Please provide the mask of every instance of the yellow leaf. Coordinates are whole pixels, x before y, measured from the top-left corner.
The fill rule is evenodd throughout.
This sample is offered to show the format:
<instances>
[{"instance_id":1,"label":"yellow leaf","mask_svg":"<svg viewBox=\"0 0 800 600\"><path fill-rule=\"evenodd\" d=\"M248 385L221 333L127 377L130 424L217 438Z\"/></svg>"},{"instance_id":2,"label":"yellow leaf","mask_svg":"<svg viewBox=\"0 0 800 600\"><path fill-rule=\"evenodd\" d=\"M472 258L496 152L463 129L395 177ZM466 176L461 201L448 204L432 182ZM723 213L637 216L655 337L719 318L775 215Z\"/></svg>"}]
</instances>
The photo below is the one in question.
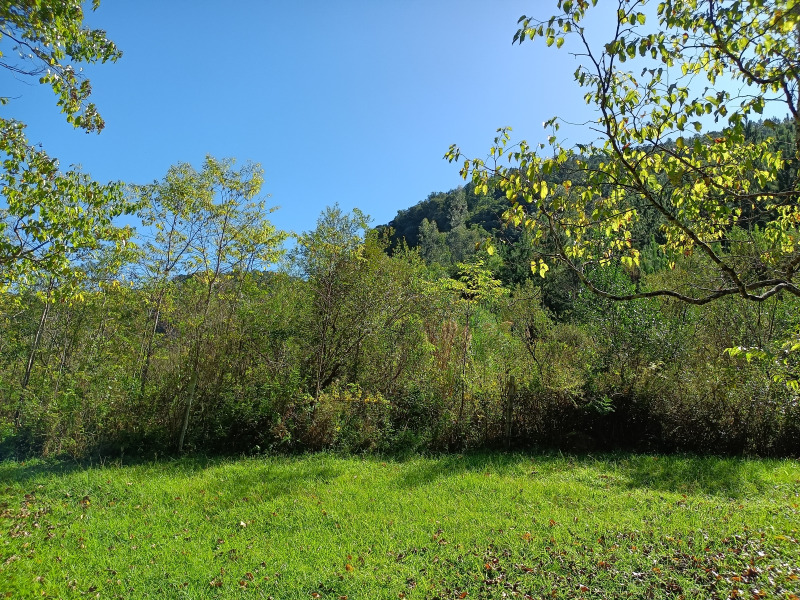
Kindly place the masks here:
<instances>
[{"instance_id":1,"label":"yellow leaf","mask_svg":"<svg viewBox=\"0 0 800 600\"><path fill-rule=\"evenodd\" d=\"M540 261L539 268L539 273L540 277L544 278L546 274L549 269L549 267L546 262L542 261Z\"/></svg>"}]
</instances>

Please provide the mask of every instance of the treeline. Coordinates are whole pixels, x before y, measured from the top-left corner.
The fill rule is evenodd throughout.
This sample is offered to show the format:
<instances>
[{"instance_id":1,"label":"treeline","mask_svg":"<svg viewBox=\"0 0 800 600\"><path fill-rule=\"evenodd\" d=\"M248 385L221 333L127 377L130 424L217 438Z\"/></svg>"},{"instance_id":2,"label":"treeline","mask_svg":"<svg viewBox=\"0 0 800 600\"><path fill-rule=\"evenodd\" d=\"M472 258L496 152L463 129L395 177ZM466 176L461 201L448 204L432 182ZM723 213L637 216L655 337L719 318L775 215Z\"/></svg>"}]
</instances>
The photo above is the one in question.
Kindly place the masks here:
<instances>
[{"instance_id":1,"label":"treeline","mask_svg":"<svg viewBox=\"0 0 800 600\"><path fill-rule=\"evenodd\" d=\"M0 297L0 436L4 453L84 456L184 452L253 452L334 449L354 452L549 447L575 451L625 449L771 455L800 455L800 405L773 362L729 355L729 347L768 348L798 321L798 300L780 295L757 305L726 298L701 308L661 298L623 303L607 302L583 290L569 273L553 268L545 279L531 272L519 233L475 216L494 214L499 198L474 196L470 187L431 197L448 224L423 216L416 236L393 237L387 228L370 229L368 217L332 206L322 213L314 230L297 236L294 249L281 258L283 235L270 225L264 204L254 201L261 183L260 169L209 159L200 172L184 164L171 169L163 181L135 189L142 226L137 247L107 247L86 257L69 281L47 276ZM653 241L647 269L604 268L600 274L615 289L646 289L666 273ZM670 278L692 278L708 268L699 257L688 257L668 271ZM493 234L498 251L491 256L480 241Z\"/></svg>"}]
</instances>

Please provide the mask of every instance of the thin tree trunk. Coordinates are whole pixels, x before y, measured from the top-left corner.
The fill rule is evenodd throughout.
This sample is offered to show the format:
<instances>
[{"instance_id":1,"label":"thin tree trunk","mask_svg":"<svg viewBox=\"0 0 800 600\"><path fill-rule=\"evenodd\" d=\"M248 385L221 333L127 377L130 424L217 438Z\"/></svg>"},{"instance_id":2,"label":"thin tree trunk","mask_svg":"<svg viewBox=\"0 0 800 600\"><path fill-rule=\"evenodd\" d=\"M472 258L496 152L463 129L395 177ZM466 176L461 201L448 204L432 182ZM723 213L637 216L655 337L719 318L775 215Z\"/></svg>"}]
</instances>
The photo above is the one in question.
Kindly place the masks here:
<instances>
[{"instance_id":1,"label":"thin tree trunk","mask_svg":"<svg viewBox=\"0 0 800 600\"><path fill-rule=\"evenodd\" d=\"M505 410L505 428L506 448L510 450L513 413L513 405L517 392L517 386L514 374L509 374L505 388L506 403Z\"/></svg>"},{"instance_id":2,"label":"thin tree trunk","mask_svg":"<svg viewBox=\"0 0 800 600\"><path fill-rule=\"evenodd\" d=\"M178 449L179 453L183 452L185 438L188 428L190 415L196 391L199 375L199 355L195 357L191 378L188 389L188 396L186 408L179 438Z\"/></svg>"},{"instance_id":3,"label":"thin tree trunk","mask_svg":"<svg viewBox=\"0 0 800 600\"><path fill-rule=\"evenodd\" d=\"M150 333L145 354L144 361L140 378L140 397L144 397L145 389L153 353L154 341L160 321L160 313L165 291L161 289L158 295L153 320L153 326Z\"/></svg>"},{"instance_id":4,"label":"thin tree trunk","mask_svg":"<svg viewBox=\"0 0 800 600\"><path fill-rule=\"evenodd\" d=\"M195 343L192 371L188 391L188 396L186 409L179 438L178 449L179 453L183 452L185 437L188 428L192 407L196 393L199 376L200 348L203 336L206 329L214 287L221 271L221 263L222 241L220 241L215 268L208 285L203 313Z\"/></svg>"},{"instance_id":5,"label":"thin tree trunk","mask_svg":"<svg viewBox=\"0 0 800 600\"><path fill-rule=\"evenodd\" d=\"M45 302L35 336L31 347L24 374L21 383L21 393L14 418L15 429L19 428L21 424L21 418L23 403L24 393L28 386L39 344L48 318L50 307L50 297L54 283L52 277L48 283L47 293L45 298Z\"/></svg>"},{"instance_id":6,"label":"thin tree trunk","mask_svg":"<svg viewBox=\"0 0 800 600\"><path fill-rule=\"evenodd\" d=\"M50 305L49 301L46 300L32 346L30 352L21 384L23 391L27 388L38 348L47 319L49 313Z\"/></svg>"},{"instance_id":7,"label":"thin tree trunk","mask_svg":"<svg viewBox=\"0 0 800 600\"><path fill-rule=\"evenodd\" d=\"M458 415L456 423L457 429L460 429L463 415L465 400L466 374L467 362L470 340L471 342L470 327L471 311L468 311L466 317L466 324L464 334L464 344L462 358L460 385L460 402Z\"/></svg>"}]
</instances>

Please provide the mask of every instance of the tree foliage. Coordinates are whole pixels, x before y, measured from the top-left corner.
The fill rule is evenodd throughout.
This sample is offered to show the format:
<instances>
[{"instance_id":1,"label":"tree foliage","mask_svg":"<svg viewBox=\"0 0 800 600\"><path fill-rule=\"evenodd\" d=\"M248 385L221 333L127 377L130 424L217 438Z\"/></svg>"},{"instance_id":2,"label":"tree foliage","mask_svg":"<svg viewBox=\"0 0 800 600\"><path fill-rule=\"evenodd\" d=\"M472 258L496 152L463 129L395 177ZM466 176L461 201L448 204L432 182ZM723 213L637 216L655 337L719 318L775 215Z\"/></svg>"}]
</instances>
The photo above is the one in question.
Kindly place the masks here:
<instances>
[{"instance_id":1,"label":"tree foliage","mask_svg":"<svg viewBox=\"0 0 800 600\"><path fill-rule=\"evenodd\" d=\"M0 213L0 290L19 283L29 283L39 275L46 274L67 278L82 275L76 263L105 244L123 244L131 235L130 229L115 227L113 217L132 211L119 184L100 184L78 170L61 171L57 161L40 148L30 143L25 134L25 124L3 115L0 119L0 155L4 164L0 176L0 193L4 200ZM94 104L90 102L91 86L75 64L116 61L122 54L101 30L84 27L82 3L78 0L13 3L5 2L0 5L0 68L18 78L32 78L51 88L61 111L72 125L87 132L100 132L105 125ZM6 106L10 99L2 98L0 102Z\"/></svg>"},{"instance_id":2,"label":"tree foliage","mask_svg":"<svg viewBox=\"0 0 800 600\"><path fill-rule=\"evenodd\" d=\"M297 237L298 244L292 255L293 266L303 278L309 306L306 322L306 337L310 345L309 368L313 373L314 397L318 399L321 391L340 379L366 384L383 392L394 388L403 365L411 361L403 341L409 334L408 323L419 308L419 261L416 255L399 252L390 257L385 253L389 242L375 230L369 230L369 217L356 208L351 214L344 213L338 205L326 208L318 219L316 228Z\"/></svg>"},{"instance_id":3,"label":"tree foliage","mask_svg":"<svg viewBox=\"0 0 800 600\"><path fill-rule=\"evenodd\" d=\"M545 122L553 131L546 145L512 144L509 129L501 129L487 159L464 159L461 174L485 192L494 179L512 204L507 217L530 231L538 251L532 267L544 277L553 261L565 263L594 293L617 300L667 295L692 304L704 304L733 294L758 303L784 291L798 296L800 186L796 178L781 182L778 174L798 158L800 128L798 34L800 6L795 0L770 1L664 0L652 9L648 0L618 0L615 25L605 43L594 45L584 22L597 0L558 0L558 14L543 20L521 16L514 42L543 38L546 45L561 48L568 40L580 63L574 75L587 103L597 108L596 141L570 148L558 140L559 118ZM617 263L634 273L641 263L641 248L632 235L646 209L659 215L661 250L671 265L696 253L708 266L691 279L664 280L661 287L621 294L605 289L597 276L607 264ZM787 112L794 124L791 147L781 149L772 138L748 140L748 119L762 114L768 106L773 113ZM723 127L720 133L689 136L708 130L710 118ZM445 157L452 161L462 160L461 150L453 145ZM550 183L554 173L559 173L560 185ZM658 26L649 26L653 14Z\"/></svg>"}]
</instances>

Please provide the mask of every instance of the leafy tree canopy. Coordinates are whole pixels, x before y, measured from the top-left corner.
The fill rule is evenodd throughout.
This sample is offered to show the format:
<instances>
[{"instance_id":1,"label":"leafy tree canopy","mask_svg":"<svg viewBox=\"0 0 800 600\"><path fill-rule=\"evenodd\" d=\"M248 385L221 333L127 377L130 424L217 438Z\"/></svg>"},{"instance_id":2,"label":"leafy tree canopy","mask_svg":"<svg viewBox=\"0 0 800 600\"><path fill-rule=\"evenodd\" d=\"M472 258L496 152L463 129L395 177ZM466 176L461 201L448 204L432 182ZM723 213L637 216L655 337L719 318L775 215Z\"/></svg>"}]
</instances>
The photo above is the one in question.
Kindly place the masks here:
<instances>
[{"instance_id":1,"label":"leafy tree canopy","mask_svg":"<svg viewBox=\"0 0 800 600\"><path fill-rule=\"evenodd\" d=\"M547 145L511 144L509 129L500 129L488 159L464 159L459 148L453 145L445 156L452 161L463 161L461 173L475 184L476 192L487 191L494 178L511 204L507 217L530 232L536 251L532 267L544 277L554 260L563 263L594 293L616 300L667 295L695 305L733 295L759 302L785 291L798 296L800 189L797 178L779 178L800 154L798 91L800 87L800 4L795 0L663 0L653 8L648 0L617 0L615 25L605 43L594 44L583 22L598 0L558 0L556 15L543 19L521 16L514 42L543 38L545 45L570 48L581 62L574 75L587 103L596 107L595 142L567 147L558 140L559 118L544 123L553 129ZM703 266L692 280L662 278L663 287L620 294L604 288L597 276L607 264L620 263L632 272L640 267L641 253L631 236L646 210L661 216L660 249L670 265L692 256ZM758 117L769 106L773 115L786 111L794 125L791 145L782 148L771 136L756 140L747 135L749 119ZM711 117L723 127L719 134L701 135ZM561 183L553 185L550 175L561 172Z\"/></svg>"},{"instance_id":2,"label":"leafy tree canopy","mask_svg":"<svg viewBox=\"0 0 800 600\"><path fill-rule=\"evenodd\" d=\"M25 124L3 115L0 119L0 153L3 163L0 180L0 289L29 282L43 275L65 279L81 277L81 271L76 265L107 243L122 244L130 237L130 229L113 226L113 218L133 209L125 200L121 184L99 184L78 170L60 171L57 160L29 142L25 134ZM89 132L100 132L105 125L94 104L90 102L91 84L74 64L116 61L122 54L102 31L84 27L82 2L78 0L37 0L18 3L6 2L0 3L0 65L6 74L19 78L33 78L52 89L61 111L71 125ZM0 103L7 105L10 99L2 98Z\"/></svg>"}]
</instances>

